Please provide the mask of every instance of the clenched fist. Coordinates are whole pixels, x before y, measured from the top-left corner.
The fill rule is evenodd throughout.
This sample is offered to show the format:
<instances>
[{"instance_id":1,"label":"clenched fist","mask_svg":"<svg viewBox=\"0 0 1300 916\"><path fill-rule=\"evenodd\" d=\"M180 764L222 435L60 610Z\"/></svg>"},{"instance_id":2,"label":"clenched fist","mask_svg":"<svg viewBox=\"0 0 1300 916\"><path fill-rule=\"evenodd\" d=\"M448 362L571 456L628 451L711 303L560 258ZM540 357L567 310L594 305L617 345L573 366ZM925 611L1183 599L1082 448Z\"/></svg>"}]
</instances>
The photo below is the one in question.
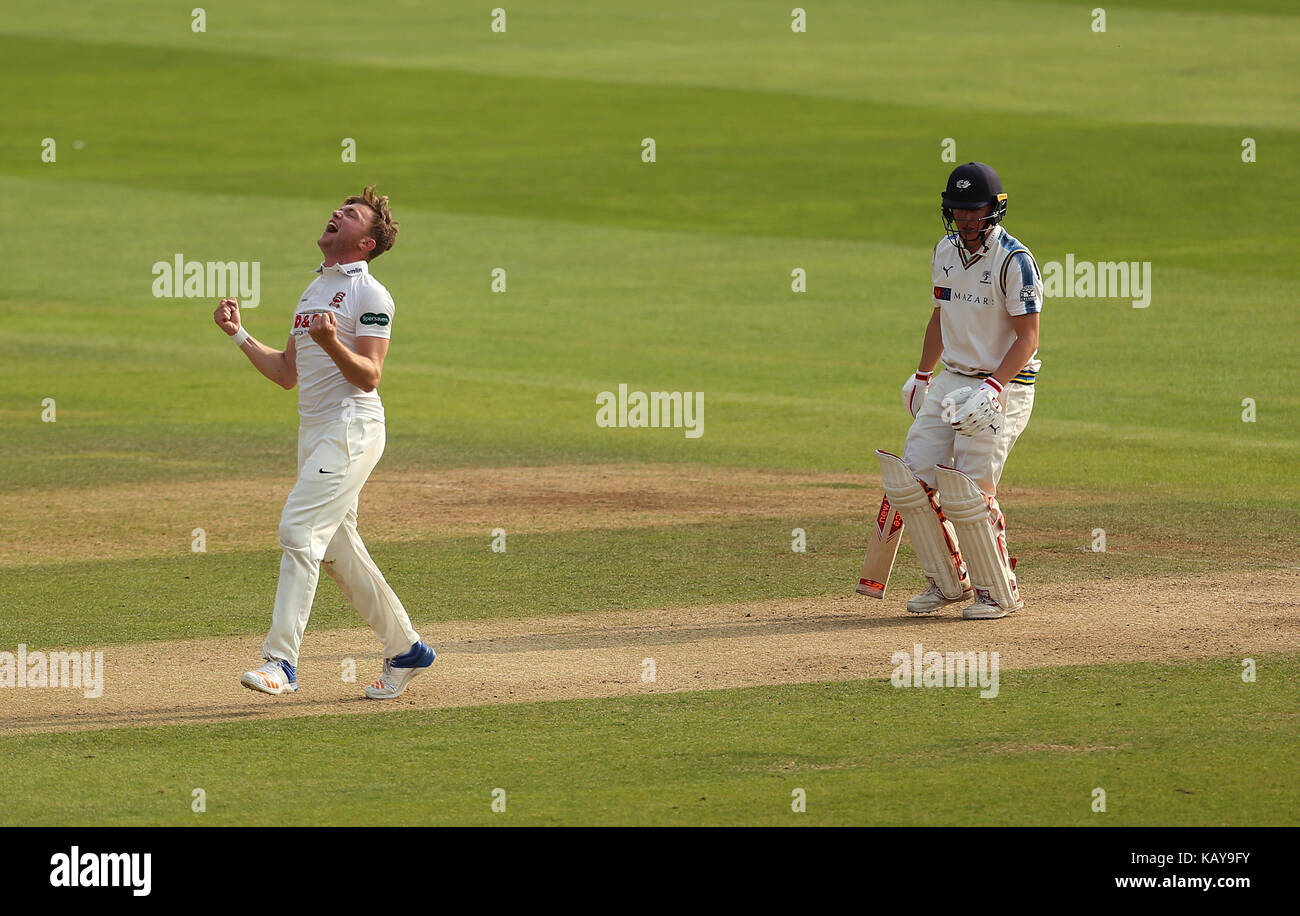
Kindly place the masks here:
<instances>
[{"instance_id":1,"label":"clenched fist","mask_svg":"<svg viewBox=\"0 0 1300 916\"><path fill-rule=\"evenodd\" d=\"M223 299L214 312L214 321L227 335L234 336L241 328L241 319L236 299Z\"/></svg>"},{"instance_id":2,"label":"clenched fist","mask_svg":"<svg viewBox=\"0 0 1300 916\"><path fill-rule=\"evenodd\" d=\"M336 339L337 322L333 313L324 312L312 315L308 332L312 339L324 349L328 349Z\"/></svg>"}]
</instances>

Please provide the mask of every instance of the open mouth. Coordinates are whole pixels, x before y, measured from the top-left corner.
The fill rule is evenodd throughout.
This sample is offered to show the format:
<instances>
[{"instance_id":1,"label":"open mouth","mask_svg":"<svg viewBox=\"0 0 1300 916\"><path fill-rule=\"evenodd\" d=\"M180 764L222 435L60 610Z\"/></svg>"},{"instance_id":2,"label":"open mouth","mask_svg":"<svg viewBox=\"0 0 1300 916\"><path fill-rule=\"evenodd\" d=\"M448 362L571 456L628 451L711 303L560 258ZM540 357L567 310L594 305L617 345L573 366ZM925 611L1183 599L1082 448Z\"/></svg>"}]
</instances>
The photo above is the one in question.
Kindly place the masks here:
<instances>
[{"instance_id":1,"label":"open mouth","mask_svg":"<svg viewBox=\"0 0 1300 916\"><path fill-rule=\"evenodd\" d=\"M334 220L330 220L327 224L325 232L330 233L336 233L338 230L338 225Z\"/></svg>"}]
</instances>

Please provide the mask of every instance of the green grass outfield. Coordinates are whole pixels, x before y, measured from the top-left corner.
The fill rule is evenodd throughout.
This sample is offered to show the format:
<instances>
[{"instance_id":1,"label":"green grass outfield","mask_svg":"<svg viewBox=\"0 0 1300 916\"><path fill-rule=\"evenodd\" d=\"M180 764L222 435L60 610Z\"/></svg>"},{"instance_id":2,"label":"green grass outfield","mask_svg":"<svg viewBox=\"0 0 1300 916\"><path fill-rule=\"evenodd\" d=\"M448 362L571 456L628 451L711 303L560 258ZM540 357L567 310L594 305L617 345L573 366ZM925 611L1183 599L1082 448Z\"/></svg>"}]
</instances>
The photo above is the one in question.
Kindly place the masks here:
<instances>
[{"instance_id":1,"label":"green grass outfield","mask_svg":"<svg viewBox=\"0 0 1300 916\"><path fill-rule=\"evenodd\" d=\"M407 2L375 5L237 0L207 9L206 33L191 32L189 5L137 0L89 10L78 0L0 7L0 48L7 80L0 183L12 234L0 296L0 496L61 488L282 476L290 486L297 399L259 376L211 324L212 300L154 299L152 264L173 259L261 262L261 306L244 314L249 331L277 348L318 259L314 241L333 206L371 181L391 196L402 234L374 269L398 303L382 390L390 421L383 470L634 462L874 473L871 448L900 448L908 425L896 392L915 364L929 310L928 254L940 235L941 142L999 169L1011 198L1007 228L1044 261L1151 261L1155 280L1149 309L1118 299L1049 299L1044 308L1036 411L1004 480L1062 499L1006 508L1015 545L1035 576L1055 580L1294 567L1300 544L1300 379L1295 368L1299 225L1288 203L1300 178L1300 15L1290 1L1109 3L1106 33L1091 31L1091 5L1045 0L994 0L975 18L968 4L818 2L802 35L789 31L790 3L748 0L512 2L505 35L489 31L489 8ZM1244 686L1225 662L1015 671L998 701L860 682L448 711L0 739L3 823L253 823L278 806L299 823L369 823L390 797L393 823L1274 823L1299 807L1296 787L1262 774L1288 767L1296 720L1279 677ZM843 515L513 536L508 559L487 555L483 539L434 537L369 546L421 622L839 594L857 570L869 492L846 488ZM272 528L262 541L173 554L90 562L74 553L6 569L0 648L261 633L267 622L277 561ZM705 433L597 428L595 396L618 387L705 392ZM421 734L388 789L363 776L369 747ZM321 588L314 627L356 622L332 585ZM273 746L307 791L250 761ZM1083 753L990 751L1038 744L1116 747ZM788 811L794 778L807 782L810 810L800 821ZM486 793L497 784L510 791L509 815L489 817ZM1093 527L1106 528L1114 553L1083 552ZM0 511L0 543L22 545L25 533ZM1112 792L1105 818L1087 808L1094 785ZM809 553L788 553L791 526L809 529ZM209 814L188 813L193 786L209 790ZM896 588L919 582L906 546ZM357 140L358 163L340 162L342 138ZM489 292L495 267L508 270L508 292ZM657 162L640 161L642 138L657 140ZM807 293L790 291L792 269L807 270ZM56 400L57 423L40 422L44 398ZM57 162L40 161L45 137L57 140ZM1258 162L1241 161L1242 139L1256 141ZM1293 655L1260 670L1295 670Z\"/></svg>"},{"instance_id":2,"label":"green grass outfield","mask_svg":"<svg viewBox=\"0 0 1300 916\"><path fill-rule=\"evenodd\" d=\"M1002 673L997 698L980 699L977 689L897 689L887 681L859 681L622 698L209 726L115 730L0 739L0 762L7 764L0 800L5 824L240 825L273 813L277 824L359 825L951 825L1300 825L1290 779L1300 727L1294 707L1296 656L1258 659L1258 682L1243 684L1237 660L1172 664L1082 666ZM505 789L506 812L491 812L493 789ZM195 787L206 793L206 812L190 810ZM793 790L805 790L806 812L792 812ZM1106 812L1091 810L1096 787L1106 791Z\"/></svg>"},{"instance_id":3,"label":"green grass outfield","mask_svg":"<svg viewBox=\"0 0 1300 916\"><path fill-rule=\"evenodd\" d=\"M856 3L819 5L807 35L792 35L781 4L661 3L653 13L597 4L523 5L493 46L485 12L392 14L393 61L377 65L383 42L347 42L318 4L269 12L249 3L215 9L202 35L170 4L121 4L111 20L81 19L79 3L0 13L0 49L10 69L9 122L0 143L0 195L40 203L40 218L24 222L23 265L0 294L5 364L29 367L5 386L3 487L277 472L295 401L244 366L212 325L210 301L151 298L151 264L180 252L192 260L259 259L264 303L247 317L252 333L281 346L328 210L366 180L391 193L404 231L375 269L399 304L383 393L392 416L389 466L645 459L755 466L860 469L871 447L899 443L908 425L894 394L916 358L929 308L928 254L940 231L935 201L950 165L939 160L941 140L1000 167L1012 199L1007 225L1041 260L1151 260L1154 301L1143 311L1122 300L1050 300L1044 308L1040 402L1013 471L1022 483L1098 490L1234 487L1234 499L1260 499L1299 463L1300 399L1292 366L1294 287L1283 272L1300 242L1281 190L1300 179L1299 20L1295 16L1112 9L1107 34L1092 34L1086 12L1061 3L1007 3L966 39L1027 32L991 63L993 92L963 92L935 34L939 3L873 11ZM705 391L706 433L702 440L594 426L595 394L626 381L632 388ZM43 397L60 405L57 427L35 423ZM340 163L341 138L357 138L360 162ZM490 270L509 270L509 292L489 293ZM872 64L885 36L915 36ZM57 163L39 161L42 137L59 140ZM790 292L792 268L808 270L808 293ZM1240 162L1244 136L1259 142L1259 162ZM657 138L658 162L639 161L644 136ZM1257 423L1240 421L1245 397L1257 400ZM328 43L331 62L302 56Z\"/></svg>"}]
</instances>

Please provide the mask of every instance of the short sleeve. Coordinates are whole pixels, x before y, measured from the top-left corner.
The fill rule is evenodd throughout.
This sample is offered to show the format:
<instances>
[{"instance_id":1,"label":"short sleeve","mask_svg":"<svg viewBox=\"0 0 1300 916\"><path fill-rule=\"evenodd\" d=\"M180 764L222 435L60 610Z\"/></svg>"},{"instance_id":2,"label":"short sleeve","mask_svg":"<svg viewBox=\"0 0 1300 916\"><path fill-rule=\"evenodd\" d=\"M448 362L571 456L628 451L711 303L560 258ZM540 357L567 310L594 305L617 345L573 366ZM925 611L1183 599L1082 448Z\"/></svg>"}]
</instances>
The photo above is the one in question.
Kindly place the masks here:
<instances>
[{"instance_id":1,"label":"short sleeve","mask_svg":"<svg viewBox=\"0 0 1300 916\"><path fill-rule=\"evenodd\" d=\"M356 321L356 337L364 336L390 338L392 322L395 310L393 299L386 289L381 287L370 291L363 299Z\"/></svg>"},{"instance_id":2,"label":"short sleeve","mask_svg":"<svg viewBox=\"0 0 1300 916\"><path fill-rule=\"evenodd\" d=\"M1027 249L1018 249L1010 254L1003 263L1000 281L1000 286L1004 296L1004 302L1007 313L1013 317L1040 312L1043 304L1043 285L1041 276L1035 261Z\"/></svg>"},{"instance_id":3,"label":"short sleeve","mask_svg":"<svg viewBox=\"0 0 1300 916\"><path fill-rule=\"evenodd\" d=\"M940 307L943 301L950 300L951 290L943 285L943 281L940 274L942 269L938 263L938 253L939 249L937 245L932 254L931 268L932 276L932 307Z\"/></svg>"}]
</instances>

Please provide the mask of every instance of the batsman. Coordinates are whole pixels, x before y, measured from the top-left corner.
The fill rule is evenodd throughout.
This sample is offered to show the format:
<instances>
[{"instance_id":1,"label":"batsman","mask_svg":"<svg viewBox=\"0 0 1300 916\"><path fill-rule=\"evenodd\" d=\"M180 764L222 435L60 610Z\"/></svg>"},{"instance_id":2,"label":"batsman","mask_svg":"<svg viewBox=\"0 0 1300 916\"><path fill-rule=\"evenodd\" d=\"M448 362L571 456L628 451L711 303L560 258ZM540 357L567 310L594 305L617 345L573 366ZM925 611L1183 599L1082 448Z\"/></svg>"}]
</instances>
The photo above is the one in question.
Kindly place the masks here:
<instances>
[{"instance_id":1,"label":"batsman","mask_svg":"<svg viewBox=\"0 0 1300 916\"><path fill-rule=\"evenodd\" d=\"M1010 451L1027 424L1033 405L1038 370L1039 316L1043 301L1042 277L1032 253L1003 227L1008 201L998 174L986 163L969 162L952 170L940 202L945 235L934 248L932 260L932 307L917 370L902 388L902 403L914 418L901 457L877 450L886 498L899 510L927 580L927 588L906 603L909 613L931 614L950 604L963 603L963 619L999 619L1023 607L996 489ZM934 376L941 359L944 369Z\"/></svg>"}]
</instances>

